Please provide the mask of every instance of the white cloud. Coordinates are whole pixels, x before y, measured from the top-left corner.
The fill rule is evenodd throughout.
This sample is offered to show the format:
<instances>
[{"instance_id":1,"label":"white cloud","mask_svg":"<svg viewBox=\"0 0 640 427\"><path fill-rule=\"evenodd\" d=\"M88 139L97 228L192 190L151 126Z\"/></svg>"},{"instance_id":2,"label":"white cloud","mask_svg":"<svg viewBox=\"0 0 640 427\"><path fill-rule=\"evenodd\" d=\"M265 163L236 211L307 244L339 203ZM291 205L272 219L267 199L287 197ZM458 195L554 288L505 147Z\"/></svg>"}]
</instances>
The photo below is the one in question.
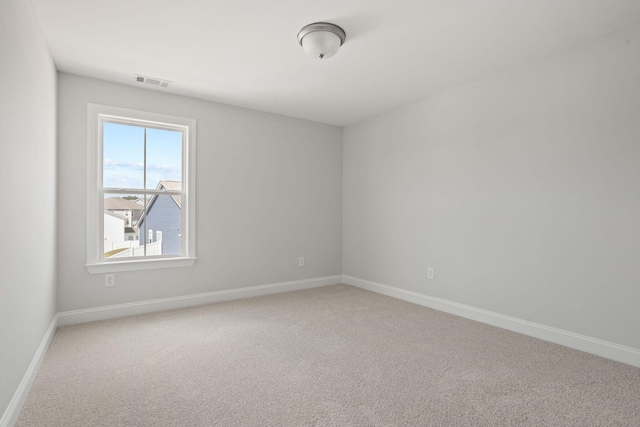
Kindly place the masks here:
<instances>
[{"instance_id":1,"label":"white cloud","mask_svg":"<svg viewBox=\"0 0 640 427\"><path fill-rule=\"evenodd\" d=\"M139 162L120 161L109 159L104 159L104 170L123 170L144 171L144 164ZM157 172L173 176L180 173L180 167L172 165L148 164L147 167L147 172Z\"/></svg>"},{"instance_id":2,"label":"white cloud","mask_svg":"<svg viewBox=\"0 0 640 427\"><path fill-rule=\"evenodd\" d=\"M137 162L118 161L110 159L104 159L104 166L103 166L105 170L119 170L123 169L134 170L138 170L140 171L144 169L143 163Z\"/></svg>"},{"instance_id":3,"label":"white cloud","mask_svg":"<svg viewBox=\"0 0 640 427\"><path fill-rule=\"evenodd\" d=\"M118 161L111 159L104 159L104 183L105 187L118 188L143 188L144 165L138 162L122 161ZM157 183L162 180L181 180L181 168L177 166L171 165L149 164L147 167L147 181L150 185L150 188L154 188Z\"/></svg>"}]
</instances>

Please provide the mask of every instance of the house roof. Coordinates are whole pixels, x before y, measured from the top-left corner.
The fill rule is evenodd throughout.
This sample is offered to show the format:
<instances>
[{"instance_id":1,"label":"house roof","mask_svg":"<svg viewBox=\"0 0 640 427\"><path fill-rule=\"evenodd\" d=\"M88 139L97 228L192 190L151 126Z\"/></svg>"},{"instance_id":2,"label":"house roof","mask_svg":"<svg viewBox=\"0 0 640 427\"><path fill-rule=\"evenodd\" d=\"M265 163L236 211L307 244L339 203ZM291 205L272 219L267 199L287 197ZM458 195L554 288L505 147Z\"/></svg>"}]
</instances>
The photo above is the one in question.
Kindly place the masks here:
<instances>
[{"instance_id":1,"label":"house roof","mask_svg":"<svg viewBox=\"0 0 640 427\"><path fill-rule=\"evenodd\" d=\"M163 180L158 183L157 189L163 188L170 191L179 191L182 189L182 185L181 181L175 181ZM173 195L171 196L180 209L181 207L181 195Z\"/></svg>"},{"instance_id":2,"label":"house roof","mask_svg":"<svg viewBox=\"0 0 640 427\"><path fill-rule=\"evenodd\" d=\"M120 197L110 197L104 199L104 209L109 210L141 210L145 207L141 205L132 200L128 200Z\"/></svg>"},{"instance_id":3,"label":"house roof","mask_svg":"<svg viewBox=\"0 0 640 427\"><path fill-rule=\"evenodd\" d=\"M156 188L157 190L178 191L182 190L182 185L181 181L161 180L158 184ZM157 195L153 195L147 203L146 211L143 211L137 223L140 224L144 221L145 213L151 208L157 197ZM181 195L176 195L172 194L170 196L175 202L179 209L181 209Z\"/></svg>"}]
</instances>

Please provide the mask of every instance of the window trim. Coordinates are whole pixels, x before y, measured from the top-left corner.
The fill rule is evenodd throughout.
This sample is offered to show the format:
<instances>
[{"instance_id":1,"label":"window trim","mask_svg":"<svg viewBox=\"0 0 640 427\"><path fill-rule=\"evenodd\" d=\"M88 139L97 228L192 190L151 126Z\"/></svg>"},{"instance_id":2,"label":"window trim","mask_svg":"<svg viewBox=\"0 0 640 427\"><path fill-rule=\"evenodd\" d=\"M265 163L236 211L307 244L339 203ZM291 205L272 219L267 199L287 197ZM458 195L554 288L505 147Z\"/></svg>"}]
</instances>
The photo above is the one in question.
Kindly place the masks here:
<instances>
[{"instance_id":1,"label":"window trim","mask_svg":"<svg viewBox=\"0 0 640 427\"><path fill-rule=\"evenodd\" d=\"M86 267L90 274L190 266L196 262L196 212L195 205L196 183L196 120L187 118L90 103L87 107L87 199L86 222L87 227L86 244ZM183 150L183 181L184 198L182 202L183 218L184 242L182 255L158 258L105 260L100 255L104 249L103 244L98 237L101 224L99 209L101 205L99 199L103 186L103 145L101 127L104 119L113 119L130 123L151 124L160 127L168 125L184 127L186 134Z\"/></svg>"}]
</instances>

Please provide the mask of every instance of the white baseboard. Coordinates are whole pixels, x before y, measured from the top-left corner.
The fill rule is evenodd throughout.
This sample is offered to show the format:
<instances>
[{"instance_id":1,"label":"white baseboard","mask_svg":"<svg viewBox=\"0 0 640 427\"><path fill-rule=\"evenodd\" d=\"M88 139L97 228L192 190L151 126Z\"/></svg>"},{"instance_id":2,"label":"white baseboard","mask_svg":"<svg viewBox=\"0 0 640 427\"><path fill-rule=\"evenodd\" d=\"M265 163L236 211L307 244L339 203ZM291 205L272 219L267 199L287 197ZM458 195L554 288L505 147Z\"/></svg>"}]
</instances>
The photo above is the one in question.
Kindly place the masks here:
<instances>
[{"instance_id":1,"label":"white baseboard","mask_svg":"<svg viewBox=\"0 0 640 427\"><path fill-rule=\"evenodd\" d=\"M630 365L640 367L640 349L625 346L560 329L516 318L458 303L402 289L365 280L346 275L342 275L343 283L427 307L501 328L544 340Z\"/></svg>"},{"instance_id":2,"label":"white baseboard","mask_svg":"<svg viewBox=\"0 0 640 427\"><path fill-rule=\"evenodd\" d=\"M307 289L317 287L341 283L342 275L332 276L255 286L175 297L152 300L86 309L62 312L58 312L58 325L68 325L115 318L158 311L208 304L242 298L259 296L297 290Z\"/></svg>"},{"instance_id":3,"label":"white baseboard","mask_svg":"<svg viewBox=\"0 0 640 427\"><path fill-rule=\"evenodd\" d=\"M0 427L10 427L14 425L17 420L23 405L26 399L30 389L34 381L57 328L58 316L57 313L53 318L47 330L44 335L38 348L13 397L0 420Z\"/></svg>"}]
</instances>

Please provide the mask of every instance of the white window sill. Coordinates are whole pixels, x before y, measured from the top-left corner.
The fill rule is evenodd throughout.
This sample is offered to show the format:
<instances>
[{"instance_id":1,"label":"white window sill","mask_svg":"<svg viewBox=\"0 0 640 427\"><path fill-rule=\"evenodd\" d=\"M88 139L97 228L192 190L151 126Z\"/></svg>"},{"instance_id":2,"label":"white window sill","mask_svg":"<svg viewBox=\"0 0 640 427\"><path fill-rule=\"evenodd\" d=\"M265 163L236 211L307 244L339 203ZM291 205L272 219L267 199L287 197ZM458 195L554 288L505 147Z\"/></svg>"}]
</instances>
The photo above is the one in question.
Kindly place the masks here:
<instances>
[{"instance_id":1,"label":"white window sill","mask_svg":"<svg viewBox=\"0 0 640 427\"><path fill-rule=\"evenodd\" d=\"M85 265L90 274L112 273L117 272L130 271L147 270L163 268L188 267L193 266L198 257L181 257L179 258L171 258L140 260L134 260L88 264Z\"/></svg>"}]
</instances>

